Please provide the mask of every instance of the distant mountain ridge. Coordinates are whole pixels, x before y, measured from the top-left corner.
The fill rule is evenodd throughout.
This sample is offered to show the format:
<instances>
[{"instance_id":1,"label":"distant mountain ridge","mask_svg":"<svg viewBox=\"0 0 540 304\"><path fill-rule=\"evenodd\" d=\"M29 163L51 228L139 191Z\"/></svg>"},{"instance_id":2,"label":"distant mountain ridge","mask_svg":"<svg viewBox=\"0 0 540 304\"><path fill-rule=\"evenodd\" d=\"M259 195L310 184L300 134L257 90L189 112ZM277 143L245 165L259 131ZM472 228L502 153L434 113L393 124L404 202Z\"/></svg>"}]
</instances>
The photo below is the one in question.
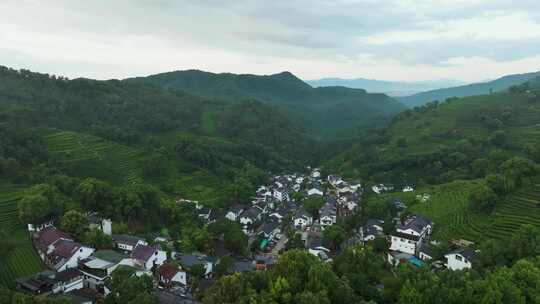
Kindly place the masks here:
<instances>
[{"instance_id":1,"label":"distant mountain ridge","mask_svg":"<svg viewBox=\"0 0 540 304\"><path fill-rule=\"evenodd\" d=\"M361 88L367 90L368 92L383 93L392 96L392 97L412 95L420 92L443 88L456 86L465 84L464 82L453 80L414 81L390 81L361 78L350 79L336 78L322 78L324 79L311 80L305 81L309 84L314 87L339 86L343 86L351 88Z\"/></svg>"},{"instance_id":2,"label":"distant mountain ridge","mask_svg":"<svg viewBox=\"0 0 540 304\"><path fill-rule=\"evenodd\" d=\"M395 100L383 94L376 94L368 93L362 89L353 89L339 86L314 88L289 72L261 76L257 75L224 73L218 74L196 70L170 72L123 80L127 82L140 82L154 85L165 89L180 90L204 97L217 99L234 103L247 99L256 99L279 108L293 119L301 122L315 137L324 137L347 134L351 130L355 130L359 127L368 127L381 126L395 115L406 108L406 107Z\"/></svg>"},{"instance_id":3,"label":"distant mountain ridge","mask_svg":"<svg viewBox=\"0 0 540 304\"><path fill-rule=\"evenodd\" d=\"M455 97L463 97L481 95L507 90L511 86L521 84L540 76L540 72L534 72L532 73L516 74L504 76L500 78L490 81L454 87L435 90L424 92L409 96L395 98L404 104L410 107L420 106L435 100L443 101L448 98Z\"/></svg>"}]
</instances>

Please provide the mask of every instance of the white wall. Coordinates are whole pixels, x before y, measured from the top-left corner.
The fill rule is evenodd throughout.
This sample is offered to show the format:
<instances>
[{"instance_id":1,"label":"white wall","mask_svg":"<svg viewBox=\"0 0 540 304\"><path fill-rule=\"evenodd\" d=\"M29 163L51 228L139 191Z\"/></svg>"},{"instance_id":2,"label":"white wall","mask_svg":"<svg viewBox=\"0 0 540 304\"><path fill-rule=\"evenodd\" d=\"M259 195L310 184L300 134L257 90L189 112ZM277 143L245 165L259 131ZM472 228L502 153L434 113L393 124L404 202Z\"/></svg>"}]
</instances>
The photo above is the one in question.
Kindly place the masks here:
<instances>
[{"instance_id":1,"label":"white wall","mask_svg":"<svg viewBox=\"0 0 540 304\"><path fill-rule=\"evenodd\" d=\"M447 268L451 270L460 270L473 268L471 264L466 258L459 254L448 254L444 256L447 258Z\"/></svg>"},{"instance_id":2,"label":"white wall","mask_svg":"<svg viewBox=\"0 0 540 304\"><path fill-rule=\"evenodd\" d=\"M103 233L110 236L111 234L112 236L112 221L109 219L103 219L102 222L102 229Z\"/></svg>"},{"instance_id":3,"label":"white wall","mask_svg":"<svg viewBox=\"0 0 540 304\"><path fill-rule=\"evenodd\" d=\"M59 272L63 271L69 268L77 268L80 260L82 260L88 258L95 250L95 249L83 246L77 250L77 252L72 255L71 258L58 269L56 270Z\"/></svg>"},{"instance_id":4,"label":"white wall","mask_svg":"<svg viewBox=\"0 0 540 304\"><path fill-rule=\"evenodd\" d=\"M147 270L151 270L154 264L157 266L159 266L163 264L166 260L167 259L166 252L161 250L157 250L148 260L145 265L145 269Z\"/></svg>"},{"instance_id":5,"label":"white wall","mask_svg":"<svg viewBox=\"0 0 540 304\"><path fill-rule=\"evenodd\" d=\"M415 254L416 246L416 242L414 241L394 236L392 236L391 239L391 243L390 250L404 252L402 253L407 253L413 255Z\"/></svg>"},{"instance_id":6,"label":"white wall","mask_svg":"<svg viewBox=\"0 0 540 304\"><path fill-rule=\"evenodd\" d=\"M172 278L172 282L176 282L180 283L184 285L187 285L187 275L185 271L180 271Z\"/></svg>"},{"instance_id":7,"label":"white wall","mask_svg":"<svg viewBox=\"0 0 540 304\"><path fill-rule=\"evenodd\" d=\"M230 211L224 216L228 219L232 221L236 221L237 217L237 215L233 212Z\"/></svg>"},{"instance_id":8,"label":"white wall","mask_svg":"<svg viewBox=\"0 0 540 304\"><path fill-rule=\"evenodd\" d=\"M244 225L249 225L253 224L253 220L252 222L251 218L245 217L241 217L240 219L240 223Z\"/></svg>"}]
</instances>

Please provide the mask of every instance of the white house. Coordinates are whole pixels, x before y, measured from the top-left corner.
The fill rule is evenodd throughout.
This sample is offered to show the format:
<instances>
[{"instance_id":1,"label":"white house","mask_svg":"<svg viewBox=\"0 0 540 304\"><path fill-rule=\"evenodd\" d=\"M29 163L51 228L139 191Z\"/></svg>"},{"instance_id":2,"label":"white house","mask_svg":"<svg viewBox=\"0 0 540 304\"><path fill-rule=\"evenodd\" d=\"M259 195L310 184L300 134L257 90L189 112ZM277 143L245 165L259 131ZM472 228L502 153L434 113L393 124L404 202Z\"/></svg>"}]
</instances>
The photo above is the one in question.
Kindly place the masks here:
<instances>
[{"instance_id":1,"label":"white house","mask_svg":"<svg viewBox=\"0 0 540 304\"><path fill-rule=\"evenodd\" d=\"M139 245L149 245L146 241L141 238L135 236L115 234L116 235L112 235L113 242L118 249L129 252L133 251L136 246Z\"/></svg>"},{"instance_id":2,"label":"white house","mask_svg":"<svg viewBox=\"0 0 540 304\"><path fill-rule=\"evenodd\" d=\"M332 260L328 255L331 251L329 249L323 246L321 237L313 236L308 239L308 252L313 255L318 257L322 260L328 262Z\"/></svg>"},{"instance_id":3,"label":"white house","mask_svg":"<svg viewBox=\"0 0 540 304\"><path fill-rule=\"evenodd\" d=\"M312 196L316 195L319 196L323 196L323 191L321 189L314 187L312 188L310 188L307 192L308 196Z\"/></svg>"},{"instance_id":4,"label":"white house","mask_svg":"<svg viewBox=\"0 0 540 304\"><path fill-rule=\"evenodd\" d=\"M425 217L418 215L413 215L408 218L402 223L398 223L396 227L396 231L407 234L418 236L422 238L426 236L431 234L433 227L433 222Z\"/></svg>"},{"instance_id":5,"label":"white house","mask_svg":"<svg viewBox=\"0 0 540 304\"><path fill-rule=\"evenodd\" d=\"M63 240L63 239L54 243L54 248L51 253L49 253L46 260L46 264L53 268L59 272L66 270L70 268L77 268L80 261L89 257L95 250L95 249L88 247L82 245L78 243L71 240Z\"/></svg>"},{"instance_id":6,"label":"white house","mask_svg":"<svg viewBox=\"0 0 540 304\"><path fill-rule=\"evenodd\" d=\"M76 268L70 268L60 272L59 272L54 275L54 279L55 283L52 288L52 292L55 294L62 293L67 293L74 290L83 289L83 273Z\"/></svg>"},{"instance_id":7,"label":"white house","mask_svg":"<svg viewBox=\"0 0 540 304\"><path fill-rule=\"evenodd\" d=\"M423 242L418 251L418 256L420 259L425 261L432 260L434 257L433 251L431 249L428 244L424 243Z\"/></svg>"},{"instance_id":8,"label":"white house","mask_svg":"<svg viewBox=\"0 0 540 304\"><path fill-rule=\"evenodd\" d=\"M273 197L279 201L281 202L283 201L287 201L289 200L289 196L288 192L285 188L281 187L279 188L273 189Z\"/></svg>"},{"instance_id":9,"label":"white house","mask_svg":"<svg viewBox=\"0 0 540 304\"><path fill-rule=\"evenodd\" d=\"M341 177L333 175L328 175L327 180L333 187L337 187L339 184L343 183L343 179L342 181Z\"/></svg>"},{"instance_id":10,"label":"white house","mask_svg":"<svg viewBox=\"0 0 540 304\"><path fill-rule=\"evenodd\" d=\"M274 239L275 236L281 232L279 222L275 221L269 221L265 223L264 224L259 231L259 235L263 236L265 239L270 240Z\"/></svg>"},{"instance_id":11,"label":"white house","mask_svg":"<svg viewBox=\"0 0 540 304\"><path fill-rule=\"evenodd\" d=\"M40 232L46 228L53 227L54 225L54 221L52 220L39 224L27 224L27 228L29 232Z\"/></svg>"},{"instance_id":12,"label":"white house","mask_svg":"<svg viewBox=\"0 0 540 304\"><path fill-rule=\"evenodd\" d=\"M382 220L372 219L368 219L365 225L360 229L361 237L362 241L366 242L369 241L375 240L376 237L379 237L384 235L383 230L384 221Z\"/></svg>"},{"instance_id":13,"label":"white house","mask_svg":"<svg viewBox=\"0 0 540 304\"><path fill-rule=\"evenodd\" d=\"M461 248L451 252L445 255L447 261L446 265L448 269L453 270L457 270L472 269L472 260L475 254L475 251L469 248Z\"/></svg>"},{"instance_id":14,"label":"white house","mask_svg":"<svg viewBox=\"0 0 540 304\"><path fill-rule=\"evenodd\" d=\"M409 217L404 223L398 223L395 230L391 235L391 243L390 250L397 251L413 255L417 254L425 238L431 234L433 223L432 221L424 217L417 215Z\"/></svg>"},{"instance_id":15,"label":"white house","mask_svg":"<svg viewBox=\"0 0 540 304\"><path fill-rule=\"evenodd\" d=\"M34 241L39 254L44 263L55 270L59 272L63 271L69 268L76 268L78 265L78 261L86 258L94 252L94 249L82 245L76 242L66 233L57 229L53 225L40 230Z\"/></svg>"},{"instance_id":16,"label":"white house","mask_svg":"<svg viewBox=\"0 0 540 304\"><path fill-rule=\"evenodd\" d=\"M420 244L420 240L418 236L403 233L399 232L393 232L391 235L391 243L390 250L397 251L413 255L416 254L416 250L418 249Z\"/></svg>"},{"instance_id":17,"label":"white house","mask_svg":"<svg viewBox=\"0 0 540 304\"><path fill-rule=\"evenodd\" d=\"M184 287L187 286L187 273L180 267L169 263L165 263L159 267L158 272L158 281L160 285L166 288L171 288L175 286L180 286Z\"/></svg>"},{"instance_id":18,"label":"white house","mask_svg":"<svg viewBox=\"0 0 540 304\"><path fill-rule=\"evenodd\" d=\"M313 217L302 207L296 211L296 212L293 218L293 223L295 227L299 229L303 229L309 226L313 223Z\"/></svg>"},{"instance_id":19,"label":"white house","mask_svg":"<svg viewBox=\"0 0 540 304\"><path fill-rule=\"evenodd\" d=\"M79 269L84 275L84 286L95 290L99 290L106 294L105 282L116 268L121 265L129 264L130 266L133 265L132 259L125 255L112 250L99 250L94 252L91 256L79 263Z\"/></svg>"},{"instance_id":20,"label":"white house","mask_svg":"<svg viewBox=\"0 0 540 304\"><path fill-rule=\"evenodd\" d=\"M101 230L104 234L108 235L112 235L112 221L109 219L104 218L100 217L97 213L89 213L88 215L87 213L88 225L89 229L97 229Z\"/></svg>"},{"instance_id":21,"label":"white house","mask_svg":"<svg viewBox=\"0 0 540 304\"><path fill-rule=\"evenodd\" d=\"M380 184L372 186L372 191L378 194L379 194L383 192L390 190L390 187L388 187L383 184Z\"/></svg>"},{"instance_id":22,"label":"white house","mask_svg":"<svg viewBox=\"0 0 540 304\"><path fill-rule=\"evenodd\" d=\"M321 177L321 173L319 169L315 168L312 172L311 175L312 178L317 179Z\"/></svg>"},{"instance_id":23,"label":"white house","mask_svg":"<svg viewBox=\"0 0 540 304\"><path fill-rule=\"evenodd\" d=\"M258 208L253 206L247 210L240 215L239 222L243 225L252 226L256 221L260 220L261 215L262 211Z\"/></svg>"},{"instance_id":24,"label":"white house","mask_svg":"<svg viewBox=\"0 0 540 304\"><path fill-rule=\"evenodd\" d=\"M159 246L137 245L132 253L132 257L138 265L142 267L147 270L153 270L163 264L167 259L166 252L160 249Z\"/></svg>"},{"instance_id":25,"label":"white house","mask_svg":"<svg viewBox=\"0 0 540 304\"><path fill-rule=\"evenodd\" d=\"M321 226L326 227L326 226L330 226L336 223L337 219L337 210L336 201L332 199L326 202L319 210L320 219L319 219Z\"/></svg>"},{"instance_id":26,"label":"white house","mask_svg":"<svg viewBox=\"0 0 540 304\"><path fill-rule=\"evenodd\" d=\"M228 210L228 211L224 217L232 221L237 221L244 210L245 209L241 206L235 206Z\"/></svg>"},{"instance_id":27,"label":"white house","mask_svg":"<svg viewBox=\"0 0 540 304\"><path fill-rule=\"evenodd\" d=\"M209 277L212 274L213 270L214 263L207 257L203 255L187 254L185 255L177 255L176 258L184 268L190 269L194 266L197 265L201 265L204 267L205 271L205 277Z\"/></svg>"},{"instance_id":28,"label":"white house","mask_svg":"<svg viewBox=\"0 0 540 304\"><path fill-rule=\"evenodd\" d=\"M405 186L402 191L405 192L412 192L415 190L410 186Z\"/></svg>"}]
</instances>

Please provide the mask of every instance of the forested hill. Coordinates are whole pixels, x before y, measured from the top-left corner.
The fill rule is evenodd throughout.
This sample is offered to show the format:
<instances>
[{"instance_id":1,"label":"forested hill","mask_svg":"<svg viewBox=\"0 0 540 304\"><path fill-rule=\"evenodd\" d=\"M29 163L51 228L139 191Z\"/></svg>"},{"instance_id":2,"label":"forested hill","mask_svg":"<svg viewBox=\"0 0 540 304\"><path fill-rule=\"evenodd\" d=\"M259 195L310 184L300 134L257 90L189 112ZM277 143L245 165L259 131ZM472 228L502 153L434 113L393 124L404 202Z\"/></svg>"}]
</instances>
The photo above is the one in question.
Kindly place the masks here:
<instances>
[{"instance_id":1,"label":"forested hill","mask_svg":"<svg viewBox=\"0 0 540 304\"><path fill-rule=\"evenodd\" d=\"M44 172L36 169L41 164L70 175L83 177L92 176L117 184L143 179L173 192L184 186L206 194L205 186L211 183L214 190L224 188L221 184L233 181L247 165L263 170L291 170L317 161L314 141L305 135L302 127L272 107L253 100L245 100L240 103L231 104L195 96L178 90L168 91L155 86L114 80L100 81L85 79L72 80L23 70L19 71L0 67L0 183L3 178L22 183L32 182L32 175ZM188 183L185 179L199 177L198 187L187 187Z\"/></svg>"},{"instance_id":2,"label":"forested hill","mask_svg":"<svg viewBox=\"0 0 540 304\"><path fill-rule=\"evenodd\" d=\"M540 161L540 85L531 82L518 86L514 86L507 92L463 98L450 99L443 103L433 102L421 107L405 111L396 117L388 128L367 134L354 147L327 163L328 167L338 169L350 176L360 176L374 182L387 182L425 184L438 184L460 179L474 179L495 171L500 164L512 157L517 156L528 158L534 161Z\"/></svg>"},{"instance_id":3,"label":"forested hill","mask_svg":"<svg viewBox=\"0 0 540 304\"><path fill-rule=\"evenodd\" d=\"M397 98L400 102L410 107L420 106L432 101L438 100L439 101L444 101L448 98L455 97L463 97L488 94L493 92L497 92L505 90L511 86L521 84L540 76L540 72L534 72L536 73L531 73L508 75L492 81L477 83L461 86L428 91L409 96L401 97Z\"/></svg>"},{"instance_id":4,"label":"forested hill","mask_svg":"<svg viewBox=\"0 0 540 304\"><path fill-rule=\"evenodd\" d=\"M314 135L320 137L326 137L340 135L347 135L358 127L364 127L383 126L393 116L406 108L393 99L383 94L370 94L361 89L353 89L342 87L329 87L313 88L289 72L285 72L267 76L225 74L216 74L194 70L178 71L124 80L133 83L150 83L168 89L180 89L201 96L216 98L230 102L236 102L248 98L254 98L271 105L278 106L283 109L295 120L301 121L306 128Z\"/></svg>"}]
</instances>

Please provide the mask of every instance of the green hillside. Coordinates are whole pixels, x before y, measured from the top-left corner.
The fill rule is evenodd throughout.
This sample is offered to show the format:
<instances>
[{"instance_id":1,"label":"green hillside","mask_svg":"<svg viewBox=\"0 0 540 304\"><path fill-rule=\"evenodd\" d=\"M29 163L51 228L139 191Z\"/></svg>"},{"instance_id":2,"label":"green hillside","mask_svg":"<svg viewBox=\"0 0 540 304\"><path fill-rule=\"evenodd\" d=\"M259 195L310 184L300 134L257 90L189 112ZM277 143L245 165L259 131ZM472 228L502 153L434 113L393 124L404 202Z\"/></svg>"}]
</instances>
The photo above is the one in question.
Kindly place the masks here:
<instances>
[{"instance_id":1,"label":"green hillside","mask_svg":"<svg viewBox=\"0 0 540 304\"><path fill-rule=\"evenodd\" d=\"M0 187L0 230L5 233L6 239L2 240L4 244L9 243L15 248L0 264L0 285L10 287L14 286L14 279L23 276L28 276L40 271L44 268L32 245L24 226L18 222L17 203L23 194L24 188L8 184L3 184Z\"/></svg>"},{"instance_id":2,"label":"green hillside","mask_svg":"<svg viewBox=\"0 0 540 304\"><path fill-rule=\"evenodd\" d=\"M271 105L278 106L291 117L302 122L305 127L314 135L320 137L326 137L338 135L348 135L358 127L366 127L381 126L397 113L403 110L404 106L383 94L371 94L361 89L353 89L342 87L327 87L313 88L292 74L288 72L265 76L228 74L230 73L216 74L193 70L187 71L178 71L125 80L130 83L148 83L168 89L176 90L180 89L197 95L214 98L231 102L237 102L244 99L254 98Z\"/></svg>"},{"instance_id":3,"label":"green hillside","mask_svg":"<svg viewBox=\"0 0 540 304\"><path fill-rule=\"evenodd\" d=\"M412 107L421 106L429 102L437 100L442 101L446 100L447 98L458 97L463 97L489 94L493 92L498 92L503 91L514 85L519 85L535 78L540 77L540 72L533 73L508 75L492 81L447 88L428 91L415 94L410 96L400 97L395 98L407 106Z\"/></svg>"},{"instance_id":4,"label":"green hillside","mask_svg":"<svg viewBox=\"0 0 540 304\"><path fill-rule=\"evenodd\" d=\"M378 182L429 184L445 183L457 179L481 177L513 155L521 155L539 161L538 146L540 139L540 101L538 97L524 88L517 92L501 93L449 100L443 103L431 103L421 108L406 111L395 118L390 126L382 131L366 134L351 148L327 163L328 167L340 170L350 176L362 177Z\"/></svg>"},{"instance_id":5,"label":"green hillside","mask_svg":"<svg viewBox=\"0 0 540 304\"><path fill-rule=\"evenodd\" d=\"M232 104L201 98L179 91L167 91L154 86L116 81L99 81L84 79L69 80L36 73L0 68L0 131L8 137L2 156L14 158L22 167L31 167L37 162L45 162L47 152L35 148L43 146L43 140L47 141L49 152L63 169L68 162L79 164L78 160L85 159L85 168L71 167L71 172L85 172L90 176L107 174L109 179L118 182L123 178L134 179L139 173L137 163L144 163L155 156L143 155L158 152L167 160L182 164L183 170L191 167L191 171L207 170L219 175L225 171L242 167L246 161L264 169L279 170L295 168L316 160L317 155L312 153L315 142L308 137L299 123L291 120L274 108L256 101L244 101ZM62 133L43 138L37 136L50 129L73 132L83 135L77 136L72 133ZM27 149L27 153L41 158L29 161L17 149ZM107 168L110 163L113 169L106 172L91 172L100 166ZM181 144L183 151L179 150Z\"/></svg>"}]
</instances>

